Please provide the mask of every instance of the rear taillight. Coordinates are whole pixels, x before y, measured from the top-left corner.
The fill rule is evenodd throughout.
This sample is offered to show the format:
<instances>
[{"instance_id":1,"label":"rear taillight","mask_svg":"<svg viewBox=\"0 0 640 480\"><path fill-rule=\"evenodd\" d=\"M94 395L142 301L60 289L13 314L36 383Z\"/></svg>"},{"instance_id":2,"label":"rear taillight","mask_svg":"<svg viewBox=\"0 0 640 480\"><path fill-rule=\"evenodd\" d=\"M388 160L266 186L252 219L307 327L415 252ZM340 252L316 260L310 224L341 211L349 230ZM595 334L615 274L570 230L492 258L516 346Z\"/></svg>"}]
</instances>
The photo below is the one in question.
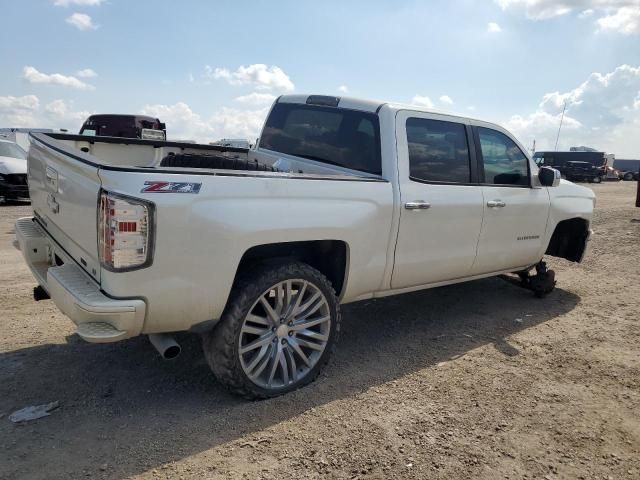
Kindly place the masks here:
<instances>
[{"instance_id":1,"label":"rear taillight","mask_svg":"<svg viewBox=\"0 0 640 480\"><path fill-rule=\"evenodd\" d=\"M152 263L153 245L153 204L141 200L102 191L99 200L98 225L98 240L99 256L102 266L111 271L125 271L148 266Z\"/></svg>"}]
</instances>

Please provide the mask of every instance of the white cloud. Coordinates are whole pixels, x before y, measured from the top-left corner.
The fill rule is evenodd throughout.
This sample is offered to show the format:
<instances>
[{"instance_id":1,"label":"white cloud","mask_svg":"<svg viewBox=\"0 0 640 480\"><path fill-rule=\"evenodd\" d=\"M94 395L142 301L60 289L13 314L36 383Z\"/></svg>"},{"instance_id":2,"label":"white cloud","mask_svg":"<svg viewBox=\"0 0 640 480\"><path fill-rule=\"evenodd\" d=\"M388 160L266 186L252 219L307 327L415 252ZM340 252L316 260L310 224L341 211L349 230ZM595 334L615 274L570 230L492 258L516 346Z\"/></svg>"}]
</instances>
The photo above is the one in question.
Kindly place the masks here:
<instances>
[{"instance_id":1,"label":"white cloud","mask_svg":"<svg viewBox=\"0 0 640 480\"><path fill-rule=\"evenodd\" d=\"M501 27L496 23L494 22L489 22L487 25L487 31L490 33L498 33L502 31Z\"/></svg>"},{"instance_id":2,"label":"white cloud","mask_svg":"<svg viewBox=\"0 0 640 480\"><path fill-rule=\"evenodd\" d=\"M555 17L569 13L572 9L574 3L589 3L587 2L577 2L569 0L565 1L553 0L495 0L504 11L511 8L517 8L524 9L528 17L537 20Z\"/></svg>"},{"instance_id":3,"label":"white cloud","mask_svg":"<svg viewBox=\"0 0 640 480\"><path fill-rule=\"evenodd\" d=\"M55 100L49 103L42 109L40 107L40 102L37 96L33 95L28 95L22 97L0 96L0 125L11 127L59 128L67 128L71 131L77 131L84 120L91 113L84 111L74 111L71 107L73 102L67 102L61 99Z\"/></svg>"},{"instance_id":4,"label":"white cloud","mask_svg":"<svg viewBox=\"0 0 640 480\"><path fill-rule=\"evenodd\" d=\"M93 6L99 6L106 1L104 0L54 0L54 6L64 7L73 6L71 5L80 6L86 6L84 7Z\"/></svg>"},{"instance_id":5,"label":"white cloud","mask_svg":"<svg viewBox=\"0 0 640 480\"><path fill-rule=\"evenodd\" d=\"M640 131L640 91L640 66L621 65L607 74L595 73L591 74L586 81L575 88L566 92L551 92L544 95L536 111L528 115L513 115L505 125L528 144L536 137L538 149L553 148L563 106L567 102L560 141L560 148L567 148L574 145L590 145L621 156L640 156L640 136L633 132Z\"/></svg>"},{"instance_id":6,"label":"white cloud","mask_svg":"<svg viewBox=\"0 0 640 480\"><path fill-rule=\"evenodd\" d=\"M264 64L254 64L247 66L240 66L234 72L226 68L213 68L208 65L205 68L205 76L209 78L226 80L230 85L251 85L259 89L266 90L270 90L293 91L295 87L289 76L278 66L268 66Z\"/></svg>"},{"instance_id":7,"label":"white cloud","mask_svg":"<svg viewBox=\"0 0 640 480\"><path fill-rule=\"evenodd\" d=\"M277 97L273 95L268 93L262 93L254 92L247 95L239 96L234 99L238 102L247 105L259 106L268 105L272 104Z\"/></svg>"},{"instance_id":8,"label":"white cloud","mask_svg":"<svg viewBox=\"0 0 640 480\"><path fill-rule=\"evenodd\" d=\"M345 94L349 92L349 89L347 85L341 85L338 87L338 91L341 93Z\"/></svg>"},{"instance_id":9,"label":"white cloud","mask_svg":"<svg viewBox=\"0 0 640 480\"><path fill-rule=\"evenodd\" d=\"M81 13L74 13L66 19L66 22L72 25L81 31L94 30L99 27L93 23L92 19L89 15Z\"/></svg>"},{"instance_id":10,"label":"white cloud","mask_svg":"<svg viewBox=\"0 0 640 480\"><path fill-rule=\"evenodd\" d=\"M640 2L636 0L493 0L504 10L510 9L524 11L527 17L534 20L543 20L569 14L575 11L580 11L578 18L583 19L599 14L596 23L601 30L611 30L626 34L640 33Z\"/></svg>"},{"instance_id":11,"label":"white cloud","mask_svg":"<svg viewBox=\"0 0 640 480\"><path fill-rule=\"evenodd\" d=\"M63 122L64 125L75 124L79 125L91 114L86 111L75 111L71 110L69 105L63 99L58 99L51 102L45 106L45 112L49 114L58 123Z\"/></svg>"},{"instance_id":12,"label":"white cloud","mask_svg":"<svg viewBox=\"0 0 640 480\"><path fill-rule=\"evenodd\" d=\"M625 34L635 34L640 33L640 4L635 7L625 7L621 8L616 12L598 19L597 23L601 30L611 30Z\"/></svg>"},{"instance_id":13,"label":"white cloud","mask_svg":"<svg viewBox=\"0 0 640 480\"><path fill-rule=\"evenodd\" d=\"M440 102L447 105L453 105L454 102L453 101L450 97L446 95L442 95L439 99Z\"/></svg>"},{"instance_id":14,"label":"white cloud","mask_svg":"<svg viewBox=\"0 0 640 480\"><path fill-rule=\"evenodd\" d=\"M581 19L585 19L592 16L595 13L593 9L587 9L583 11L577 16Z\"/></svg>"},{"instance_id":15,"label":"white cloud","mask_svg":"<svg viewBox=\"0 0 640 480\"><path fill-rule=\"evenodd\" d=\"M172 105L157 104L144 106L140 113L159 118L167 124L168 138L191 139L206 143L223 138L245 138L253 141L259 134L268 111L268 107L253 110L243 110L225 107L206 118L192 110L190 106L182 101Z\"/></svg>"},{"instance_id":16,"label":"white cloud","mask_svg":"<svg viewBox=\"0 0 640 480\"><path fill-rule=\"evenodd\" d=\"M89 68L88 68L77 71L76 74L77 76L83 78L92 78L97 77L97 73L93 70Z\"/></svg>"},{"instance_id":17,"label":"white cloud","mask_svg":"<svg viewBox=\"0 0 640 480\"><path fill-rule=\"evenodd\" d=\"M429 108L433 108L435 106L434 105L431 99L427 96L416 95L412 98L411 103L418 106Z\"/></svg>"},{"instance_id":18,"label":"white cloud","mask_svg":"<svg viewBox=\"0 0 640 480\"><path fill-rule=\"evenodd\" d=\"M39 106L39 100L37 96L33 95L27 95L22 97L6 96L0 96L0 125L7 127L31 127L35 125L34 111L35 113Z\"/></svg>"},{"instance_id":19,"label":"white cloud","mask_svg":"<svg viewBox=\"0 0 640 480\"><path fill-rule=\"evenodd\" d=\"M83 90L91 90L95 88L73 76L68 76L57 73L51 74L47 74L40 72L35 68L31 66L25 66L23 70L23 78L30 83L37 84L43 84L58 85L70 87Z\"/></svg>"},{"instance_id":20,"label":"white cloud","mask_svg":"<svg viewBox=\"0 0 640 480\"><path fill-rule=\"evenodd\" d=\"M4 96L0 96L0 113L14 113L26 111L35 111L39 106L39 100L37 96L33 95L27 95L22 97Z\"/></svg>"}]
</instances>

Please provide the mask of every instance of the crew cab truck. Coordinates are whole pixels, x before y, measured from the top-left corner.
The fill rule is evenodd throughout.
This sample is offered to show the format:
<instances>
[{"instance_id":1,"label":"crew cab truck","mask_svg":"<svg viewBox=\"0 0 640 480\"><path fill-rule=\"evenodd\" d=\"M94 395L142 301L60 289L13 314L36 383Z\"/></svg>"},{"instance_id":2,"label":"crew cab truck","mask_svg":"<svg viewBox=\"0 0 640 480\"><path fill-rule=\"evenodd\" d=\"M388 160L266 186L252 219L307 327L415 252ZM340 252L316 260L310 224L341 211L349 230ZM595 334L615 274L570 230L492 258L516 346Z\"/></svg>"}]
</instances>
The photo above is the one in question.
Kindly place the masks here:
<instances>
[{"instance_id":1,"label":"crew cab truck","mask_svg":"<svg viewBox=\"0 0 640 480\"><path fill-rule=\"evenodd\" d=\"M510 133L494 124L398 104L316 95L285 95L274 101L255 150L226 151L223 147L86 137L33 133L29 153L29 180L34 216L17 220L16 231L19 246L39 285L40 297L48 296L77 326L77 334L89 342L113 342L145 333L166 358L180 352L171 332L190 331L202 334L205 355L216 377L233 391L251 399L280 395L311 382L328 360L341 326L340 304L516 272L527 287L544 296L556 283L543 261L545 253L579 263L585 254L595 200L592 190L561 179L557 170L538 167Z\"/></svg>"}]
</instances>

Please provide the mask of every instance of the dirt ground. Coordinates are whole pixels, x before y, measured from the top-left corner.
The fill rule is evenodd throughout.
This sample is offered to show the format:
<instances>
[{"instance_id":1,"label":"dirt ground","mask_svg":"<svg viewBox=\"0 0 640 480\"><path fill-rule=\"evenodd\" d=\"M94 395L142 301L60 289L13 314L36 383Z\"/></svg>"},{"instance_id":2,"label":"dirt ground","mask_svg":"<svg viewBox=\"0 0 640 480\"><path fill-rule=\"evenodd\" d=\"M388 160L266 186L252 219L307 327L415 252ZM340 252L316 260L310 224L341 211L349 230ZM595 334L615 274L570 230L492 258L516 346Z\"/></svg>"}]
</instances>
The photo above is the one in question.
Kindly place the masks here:
<instances>
[{"instance_id":1,"label":"dirt ground","mask_svg":"<svg viewBox=\"0 0 640 480\"><path fill-rule=\"evenodd\" d=\"M14 219L30 214L29 206L0 205L0 479L37 478L205 478L210 479L389 478L528 478L640 479L640 209L634 208L635 182L594 185L598 201L590 252L582 265L551 259L558 281L556 290L543 300L500 279L491 279L345 306L342 337L335 358L315 384L282 398L250 403L228 394L214 379L205 364L197 336L183 335L183 355L173 362L162 361L144 337L107 345L89 345L75 336L72 324L48 301L32 301L33 278L12 244ZM23 424L10 423L8 415L24 406L60 401L51 416Z\"/></svg>"}]
</instances>

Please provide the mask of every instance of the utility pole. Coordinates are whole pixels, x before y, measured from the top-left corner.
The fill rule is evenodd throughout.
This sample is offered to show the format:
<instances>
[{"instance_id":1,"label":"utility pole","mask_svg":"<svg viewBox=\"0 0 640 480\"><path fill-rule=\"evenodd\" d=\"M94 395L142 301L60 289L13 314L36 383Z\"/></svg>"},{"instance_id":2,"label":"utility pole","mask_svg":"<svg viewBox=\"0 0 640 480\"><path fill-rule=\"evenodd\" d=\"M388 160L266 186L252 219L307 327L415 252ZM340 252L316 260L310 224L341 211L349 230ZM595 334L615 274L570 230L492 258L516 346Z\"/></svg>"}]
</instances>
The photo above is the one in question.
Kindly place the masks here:
<instances>
[{"instance_id":1,"label":"utility pole","mask_svg":"<svg viewBox=\"0 0 640 480\"><path fill-rule=\"evenodd\" d=\"M563 110L562 113L559 127L556 141L554 150L557 151L558 144L562 125L565 112L566 108L566 101L565 101L563 106Z\"/></svg>"}]
</instances>

